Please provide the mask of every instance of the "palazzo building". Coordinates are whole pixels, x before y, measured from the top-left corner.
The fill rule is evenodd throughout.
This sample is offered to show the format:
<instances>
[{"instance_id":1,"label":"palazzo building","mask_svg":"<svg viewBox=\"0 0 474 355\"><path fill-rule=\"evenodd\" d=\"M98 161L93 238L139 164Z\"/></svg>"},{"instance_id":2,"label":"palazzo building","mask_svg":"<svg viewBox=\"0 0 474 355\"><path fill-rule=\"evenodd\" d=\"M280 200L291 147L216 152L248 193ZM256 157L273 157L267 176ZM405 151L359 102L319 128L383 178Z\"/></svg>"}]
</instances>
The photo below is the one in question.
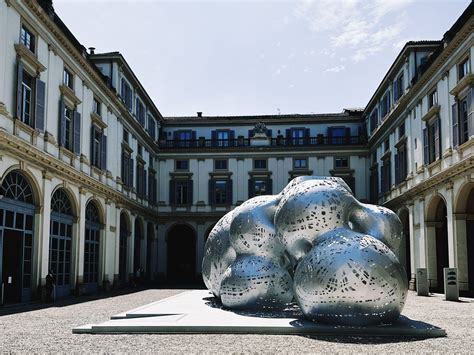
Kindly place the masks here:
<instances>
[{"instance_id":1,"label":"palazzo building","mask_svg":"<svg viewBox=\"0 0 474 355\"><path fill-rule=\"evenodd\" d=\"M88 293L126 285L138 268L143 268L147 281L159 283L191 283L199 280L205 241L214 224L230 209L256 195L277 193L294 177L302 175L329 175L343 177L359 200L385 205L397 212L404 225L404 238L401 258L413 287L416 268L427 267L431 290L443 292L443 267L457 267L461 293L474 295L474 117L472 59L474 55L473 4L469 6L441 40L408 42L397 57L364 109L344 109L341 113L247 116L207 116L199 112L193 117L163 117L122 55L118 52L98 53L80 44L54 11L51 0L0 0L0 278L4 304L40 298L48 269L56 275L56 297L65 297L72 293Z\"/></svg>"}]
</instances>

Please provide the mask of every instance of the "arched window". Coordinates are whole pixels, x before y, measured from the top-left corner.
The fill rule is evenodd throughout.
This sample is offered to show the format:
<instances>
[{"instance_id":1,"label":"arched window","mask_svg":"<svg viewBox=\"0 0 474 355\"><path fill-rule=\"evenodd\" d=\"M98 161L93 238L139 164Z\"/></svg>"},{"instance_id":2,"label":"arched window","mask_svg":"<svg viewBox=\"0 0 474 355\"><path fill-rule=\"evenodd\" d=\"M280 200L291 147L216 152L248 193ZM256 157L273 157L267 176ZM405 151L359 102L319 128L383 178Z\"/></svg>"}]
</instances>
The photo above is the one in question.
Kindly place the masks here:
<instances>
[{"instance_id":1,"label":"arched window","mask_svg":"<svg viewBox=\"0 0 474 355\"><path fill-rule=\"evenodd\" d=\"M22 202L29 204L34 204L34 198L32 190L30 185L25 177L19 172L13 171L6 176L0 188L0 195L2 195L6 198L17 201Z\"/></svg>"},{"instance_id":2,"label":"arched window","mask_svg":"<svg viewBox=\"0 0 474 355\"><path fill-rule=\"evenodd\" d=\"M72 207L71 202L66 192L61 188L56 190L51 199L51 218L49 256L49 269L53 271L56 279L56 297L61 297L69 295L70 291L71 276L72 240L73 221L72 212Z\"/></svg>"},{"instance_id":3,"label":"arched window","mask_svg":"<svg viewBox=\"0 0 474 355\"><path fill-rule=\"evenodd\" d=\"M86 209L86 221L88 221L94 223L100 223L100 214L98 209L96 203L92 202L89 202Z\"/></svg>"},{"instance_id":4,"label":"arched window","mask_svg":"<svg viewBox=\"0 0 474 355\"><path fill-rule=\"evenodd\" d=\"M53 194L51 202L51 208L52 212L60 213L66 215L72 215L72 206L69 198L66 193L63 189L59 189Z\"/></svg>"}]
</instances>

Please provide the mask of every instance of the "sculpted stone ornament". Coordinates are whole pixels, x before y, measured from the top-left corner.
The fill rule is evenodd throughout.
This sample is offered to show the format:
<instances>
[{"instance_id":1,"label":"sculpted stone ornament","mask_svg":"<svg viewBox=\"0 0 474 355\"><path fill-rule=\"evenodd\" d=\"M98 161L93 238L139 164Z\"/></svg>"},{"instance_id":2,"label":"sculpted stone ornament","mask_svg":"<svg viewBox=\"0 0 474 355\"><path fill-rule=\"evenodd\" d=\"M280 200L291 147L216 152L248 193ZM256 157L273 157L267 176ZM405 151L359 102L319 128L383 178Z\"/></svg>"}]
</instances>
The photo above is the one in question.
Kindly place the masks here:
<instances>
[{"instance_id":1,"label":"sculpted stone ornament","mask_svg":"<svg viewBox=\"0 0 474 355\"><path fill-rule=\"evenodd\" d=\"M260 196L250 199L227 214L215 225L206 243L203 264L203 278L206 285L225 307L232 309L255 309L259 310L283 308L293 300L297 302L304 315L311 320L342 325L365 325L391 322L397 319L403 308L407 294L408 284L405 271L398 258L402 231L402 225L396 214L383 207L359 203L346 183L341 178L306 176L293 179L280 194L272 196Z\"/></svg>"}]
</instances>

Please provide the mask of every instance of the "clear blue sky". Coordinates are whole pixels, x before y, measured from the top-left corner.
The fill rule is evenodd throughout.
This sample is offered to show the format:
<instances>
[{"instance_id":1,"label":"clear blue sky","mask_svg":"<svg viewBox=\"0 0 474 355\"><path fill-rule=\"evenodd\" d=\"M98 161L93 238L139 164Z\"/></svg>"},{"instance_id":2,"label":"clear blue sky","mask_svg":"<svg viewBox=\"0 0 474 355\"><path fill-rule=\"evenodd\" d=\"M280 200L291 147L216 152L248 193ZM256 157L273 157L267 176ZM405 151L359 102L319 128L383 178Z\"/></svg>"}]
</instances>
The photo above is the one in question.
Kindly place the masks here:
<instances>
[{"instance_id":1,"label":"clear blue sky","mask_svg":"<svg viewBox=\"0 0 474 355\"><path fill-rule=\"evenodd\" d=\"M195 111L203 111L205 115L220 115L341 112L343 108L365 106L406 40L440 39L469 4L469 0L430 1L426 0L360 0L278 1L169 1L145 0L125 1L97 0L93 1L55 0L53 4L57 13L85 47L96 47L96 52L120 51L124 56L161 112L165 116L195 115Z\"/></svg>"}]
</instances>

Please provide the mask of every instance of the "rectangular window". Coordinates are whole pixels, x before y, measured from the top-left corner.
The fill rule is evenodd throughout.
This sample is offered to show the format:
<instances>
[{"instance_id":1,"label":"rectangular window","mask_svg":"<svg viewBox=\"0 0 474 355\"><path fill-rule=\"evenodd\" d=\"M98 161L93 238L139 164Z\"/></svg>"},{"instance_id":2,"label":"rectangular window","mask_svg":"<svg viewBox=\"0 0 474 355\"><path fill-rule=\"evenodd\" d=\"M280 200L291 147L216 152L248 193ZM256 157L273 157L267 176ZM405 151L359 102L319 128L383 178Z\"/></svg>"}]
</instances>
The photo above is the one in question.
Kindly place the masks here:
<instances>
[{"instance_id":1,"label":"rectangular window","mask_svg":"<svg viewBox=\"0 0 474 355\"><path fill-rule=\"evenodd\" d=\"M216 180L215 183L215 204L218 205L223 205L227 204L227 180Z\"/></svg>"},{"instance_id":2,"label":"rectangular window","mask_svg":"<svg viewBox=\"0 0 474 355\"><path fill-rule=\"evenodd\" d=\"M150 115L148 115L148 132L150 136L153 140L156 138L156 123L154 117Z\"/></svg>"},{"instance_id":3,"label":"rectangular window","mask_svg":"<svg viewBox=\"0 0 474 355\"><path fill-rule=\"evenodd\" d=\"M137 144L137 154L142 157L143 157L143 147L139 144Z\"/></svg>"},{"instance_id":4,"label":"rectangular window","mask_svg":"<svg viewBox=\"0 0 474 355\"><path fill-rule=\"evenodd\" d=\"M467 97L459 101L459 144L461 144L467 141L469 137L469 131L468 126L469 120L468 99Z\"/></svg>"},{"instance_id":5,"label":"rectangular window","mask_svg":"<svg viewBox=\"0 0 474 355\"><path fill-rule=\"evenodd\" d=\"M390 96L388 91L382 98L380 104L381 116L382 120L388 113L390 109Z\"/></svg>"},{"instance_id":6,"label":"rectangular window","mask_svg":"<svg viewBox=\"0 0 474 355\"><path fill-rule=\"evenodd\" d=\"M347 157L335 157L334 160L334 166L336 169L339 168L348 168L349 166L349 158Z\"/></svg>"},{"instance_id":7,"label":"rectangular window","mask_svg":"<svg viewBox=\"0 0 474 355\"><path fill-rule=\"evenodd\" d=\"M405 122L403 122L398 128L398 138L401 139L404 135L405 137Z\"/></svg>"},{"instance_id":8,"label":"rectangular window","mask_svg":"<svg viewBox=\"0 0 474 355\"><path fill-rule=\"evenodd\" d=\"M267 160L265 159L254 159L253 162L253 169L256 170L266 170L267 168Z\"/></svg>"},{"instance_id":9,"label":"rectangular window","mask_svg":"<svg viewBox=\"0 0 474 355\"><path fill-rule=\"evenodd\" d=\"M432 120L426 124L426 128L423 129L423 134L424 158L424 164L430 164L436 160L440 159L442 146L440 120L439 115Z\"/></svg>"},{"instance_id":10,"label":"rectangular window","mask_svg":"<svg viewBox=\"0 0 474 355\"><path fill-rule=\"evenodd\" d=\"M64 85L72 89L73 89L73 76L71 72L65 68L64 67L63 74L63 85Z\"/></svg>"},{"instance_id":11,"label":"rectangular window","mask_svg":"<svg viewBox=\"0 0 474 355\"><path fill-rule=\"evenodd\" d=\"M305 129L303 128L299 129L293 129L291 130L291 134L292 144L295 145L304 145Z\"/></svg>"},{"instance_id":12,"label":"rectangular window","mask_svg":"<svg viewBox=\"0 0 474 355\"><path fill-rule=\"evenodd\" d=\"M389 139L388 139L384 141L384 153L388 152L390 149Z\"/></svg>"},{"instance_id":13,"label":"rectangular window","mask_svg":"<svg viewBox=\"0 0 474 355\"><path fill-rule=\"evenodd\" d=\"M94 136L92 137L93 141L92 140L93 148L92 146L93 151L92 160L92 165L97 166L95 167L100 167L100 155L102 135L101 131L97 129L94 129L93 132L94 132Z\"/></svg>"},{"instance_id":14,"label":"rectangular window","mask_svg":"<svg viewBox=\"0 0 474 355\"><path fill-rule=\"evenodd\" d=\"M383 162L382 168L381 185L382 189L382 193L388 192L390 190L391 184L391 172L390 163L391 165L390 159L385 159Z\"/></svg>"},{"instance_id":15,"label":"rectangular window","mask_svg":"<svg viewBox=\"0 0 474 355\"><path fill-rule=\"evenodd\" d=\"M189 169L189 160L176 160L175 163L175 170L186 171L190 170Z\"/></svg>"},{"instance_id":16,"label":"rectangular window","mask_svg":"<svg viewBox=\"0 0 474 355\"><path fill-rule=\"evenodd\" d=\"M70 107L64 106L65 127L65 138L64 145L67 149L72 151L73 147L72 145L73 141L73 111Z\"/></svg>"},{"instance_id":17,"label":"rectangular window","mask_svg":"<svg viewBox=\"0 0 474 355\"><path fill-rule=\"evenodd\" d=\"M394 98L394 102L398 101L400 99L404 92L404 77L403 73L401 73L394 82L393 86L394 94L393 92Z\"/></svg>"},{"instance_id":18,"label":"rectangular window","mask_svg":"<svg viewBox=\"0 0 474 355\"><path fill-rule=\"evenodd\" d=\"M144 106L138 98L136 100L136 116L139 123L144 127L145 125L145 108Z\"/></svg>"},{"instance_id":19,"label":"rectangular window","mask_svg":"<svg viewBox=\"0 0 474 355\"><path fill-rule=\"evenodd\" d=\"M121 85L121 93L122 99L129 110L130 111L132 111L133 103L133 95L132 90L130 86L124 78L122 78Z\"/></svg>"},{"instance_id":20,"label":"rectangular window","mask_svg":"<svg viewBox=\"0 0 474 355\"><path fill-rule=\"evenodd\" d=\"M217 159L215 160L214 161L214 170L227 170L228 168L228 161L225 159Z\"/></svg>"},{"instance_id":21,"label":"rectangular window","mask_svg":"<svg viewBox=\"0 0 474 355\"><path fill-rule=\"evenodd\" d=\"M428 96L428 108L434 107L433 106L438 104L438 96L437 91L435 88Z\"/></svg>"},{"instance_id":22,"label":"rectangular window","mask_svg":"<svg viewBox=\"0 0 474 355\"><path fill-rule=\"evenodd\" d=\"M347 135L347 128L345 127L330 127L329 130L330 128L331 143L334 144L344 144L346 135Z\"/></svg>"},{"instance_id":23,"label":"rectangular window","mask_svg":"<svg viewBox=\"0 0 474 355\"><path fill-rule=\"evenodd\" d=\"M188 203L188 189L189 183L188 185L188 180L176 180L175 184L176 188L175 194L176 198L176 201L175 201L177 205L187 205Z\"/></svg>"},{"instance_id":24,"label":"rectangular window","mask_svg":"<svg viewBox=\"0 0 474 355\"><path fill-rule=\"evenodd\" d=\"M372 113L369 120L370 120L370 132L373 132L377 126L378 122L378 111L376 108Z\"/></svg>"},{"instance_id":25,"label":"rectangular window","mask_svg":"<svg viewBox=\"0 0 474 355\"><path fill-rule=\"evenodd\" d=\"M307 169L308 167L308 163L307 158L293 158L293 169Z\"/></svg>"},{"instance_id":26,"label":"rectangular window","mask_svg":"<svg viewBox=\"0 0 474 355\"><path fill-rule=\"evenodd\" d=\"M229 131L225 130L217 130L216 133L217 146L221 147L225 147L229 146Z\"/></svg>"},{"instance_id":27,"label":"rectangular window","mask_svg":"<svg viewBox=\"0 0 474 355\"><path fill-rule=\"evenodd\" d=\"M127 143L129 143L129 135L128 130L127 132L124 128L123 130L123 141Z\"/></svg>"},{"instance_id":28,"label":"rectangular window","mask_svg":"<svg viewBox=\"0 0 474 355\"><path fill-rule=\"evenodd\" d=\"M93 112L100 116L101 116L101 104L99 100L94 97L93 102Z\"/></svg>"},{"instance_id":29,"label":"rectangular window","mask_svg":"<svg viewBox=\"0 0 474 355\"><path fill-rule=\"evenodd\" d=\"M20 43L22 44L32 52L35 53L35 37L29 29L28 29L23 25L21 28L20 39Z\"/></svg>"},{"instance_id":30,"label":"rectangular window","mask_svg":"<svg viewBox=\"0 0 474 355\"><path fill-rule=\"evenodd\" d=\"M255 196L266 195L267 193L267 180L260 180L256 179L255 181L254 179L254 186Z\"/></svg>"},{"instance_id":31,"label":"rectangular window","mask_svg":"<svg viewBox=\"0 0 474 355\"><path fill-rule=\"evenodd\" d=\"M469 57L468 57L458 65L458 79L461 80L465 76L470 73L470 62Z\"/></svg>"},{"instance_id":32,"label":"rectangular window","mask_svg":"<svg viewBox=\"0 0 474 355\"><path fill-rule=\"evenodd\" d=\"M22 98L21 103L22 106L21 111L21 121L28 125L33 126L33 102L34 94L33 90L34 86L34 81L33 77L29 75L26 71L23 71L23 75L21 91Z\"/></svg>"}]
</instances>

